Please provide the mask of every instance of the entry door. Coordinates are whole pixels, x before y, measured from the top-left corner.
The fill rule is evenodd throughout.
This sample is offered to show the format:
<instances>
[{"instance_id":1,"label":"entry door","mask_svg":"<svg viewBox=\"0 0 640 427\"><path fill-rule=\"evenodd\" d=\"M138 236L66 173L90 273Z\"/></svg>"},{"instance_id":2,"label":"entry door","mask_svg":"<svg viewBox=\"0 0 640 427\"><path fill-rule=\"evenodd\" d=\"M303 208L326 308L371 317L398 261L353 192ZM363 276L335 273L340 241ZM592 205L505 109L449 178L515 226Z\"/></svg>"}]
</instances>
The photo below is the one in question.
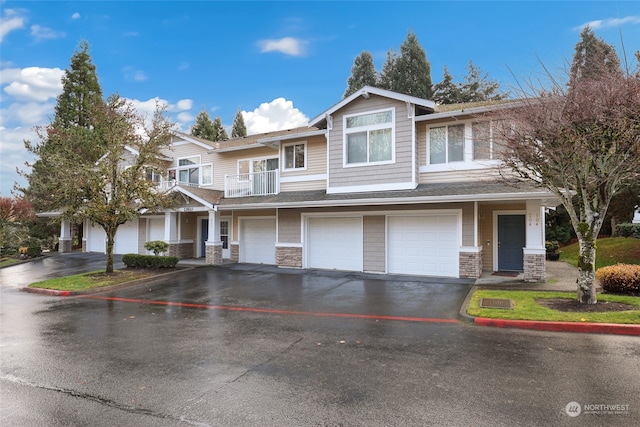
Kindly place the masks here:
<instances>
[{"instance_id":1,"label":"entry door","mask_svg":"<svg viewBox=\"0 0 640 427\"><path fill-rule=\"evenodd\" d=\"M523 271L523 249L526 244L525 225L525 215L498 215L498 271Z\"/></svg>"},{"instance_id":2,"label":"entry door","mask_svg":"<svg viewBox=\"0 0 640 427\"><path fill-rule=\"evenodd\" d=\"M207 219L201 219L201 249L200 256L202 257L206 257L206 246L205 242L208 240L209 224L209 220Z\"/></svg>"},{"instance_id":3,"label":"entry door","mask_svg":"<svg viewBox=\"0 0 640 427\"><path fill-rule=\"evenodd\" d=\"M229 220L220 220L220 239L222 242L222 258L226 259L230 258L229 241Z\"/></svg>"}]
</instances>

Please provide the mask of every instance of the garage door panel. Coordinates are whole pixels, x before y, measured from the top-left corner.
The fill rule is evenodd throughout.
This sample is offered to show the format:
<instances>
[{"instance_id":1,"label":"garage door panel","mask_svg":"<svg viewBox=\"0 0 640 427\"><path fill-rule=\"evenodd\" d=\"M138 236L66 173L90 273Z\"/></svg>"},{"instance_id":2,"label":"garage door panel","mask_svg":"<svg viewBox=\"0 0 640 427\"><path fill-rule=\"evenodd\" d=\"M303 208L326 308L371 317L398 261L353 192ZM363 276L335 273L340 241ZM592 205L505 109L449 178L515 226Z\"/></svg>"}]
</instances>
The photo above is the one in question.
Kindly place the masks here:
<instances>
[{"instance_id":1,"label":"garage door panel","mask_svg":"<svg viewBox=\"0 0 640 427\"><path fill-rule=\"evenodd\" d=\"M276 219L271 218L266 219L243 219L241 222L241 240L240 261L246 263L275 264Z\"/></svg>"},{"instance_id":2,"label":"garage door panel","mask_svg":"<svg viewBox=\"0 0 640 427\"><path fill-rule=\"evenodd\" d=\"M307 223L308 231L307 245L308 249L308 267L354 271L363 271L363 229L361 217L324 217L322 218L309 218Z\"/></svg>"},{"instance_id":3,"label":"garage door panel","mask_svg":"<svg viewBox=\"0 0 640 427\"><path fill-rule=\"evenodd\" d=\"M453 277L458 277L459 267L458 219L457 215L441 215L405 216L388 217L388 241L387 245L388 272L393 273L423 275Z\"/></svg>"},{"instance_id":4,"label":"garage door panel","mask_svg":"<svg viewBox=\"0 0 640 427\"><path fill-rule=\"evenodd\" d=\"M114 253L117 254L138 253L138 220L136 219L119 226L115 236L114 249Z\"/></svg>"}]
</instances>

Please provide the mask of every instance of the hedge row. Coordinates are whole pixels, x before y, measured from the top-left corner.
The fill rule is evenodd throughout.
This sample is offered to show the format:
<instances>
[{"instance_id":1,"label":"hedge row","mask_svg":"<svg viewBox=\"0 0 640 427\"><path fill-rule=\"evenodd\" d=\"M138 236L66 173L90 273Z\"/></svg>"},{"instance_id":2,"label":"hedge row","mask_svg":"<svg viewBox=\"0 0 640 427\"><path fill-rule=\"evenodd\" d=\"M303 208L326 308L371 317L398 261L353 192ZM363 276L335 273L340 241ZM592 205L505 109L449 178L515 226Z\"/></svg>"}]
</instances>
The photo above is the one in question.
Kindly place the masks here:
<instances>
[{"instance_id":1,"label":"hedge row","mask_svg":"<svg viewBox=\"0 0 640 427\"><path fill-rule=\"evenodd\" d=\"M596 277L601 283L604 291L612 293L631 295L640 295L640 265L624 264L617 264L610 266L602 267L596 271Z\"/></svg>"},{"instance_id":2,"label":"hedge row","mask_svg":"<svg viewBox=\"0 0 640 427\"><path fill-rule=\"evenodd\" d=\"M175 268L179 260L179 257L169 256L157 256L149 255L129 254L125 254L121 257L123 262L127 267L138 268Z\"/></svg>"},{"instance_id":3,"label":"hedge row","mask_svg":"<svg viewBox=\"0 0 640 427\"><path fill-rule=\"evenodd\" d=\"M616 225L616 234L622 237L629 237L640 238L640 224L628 223L624 223Z\"/></svg>"}]
</instances>

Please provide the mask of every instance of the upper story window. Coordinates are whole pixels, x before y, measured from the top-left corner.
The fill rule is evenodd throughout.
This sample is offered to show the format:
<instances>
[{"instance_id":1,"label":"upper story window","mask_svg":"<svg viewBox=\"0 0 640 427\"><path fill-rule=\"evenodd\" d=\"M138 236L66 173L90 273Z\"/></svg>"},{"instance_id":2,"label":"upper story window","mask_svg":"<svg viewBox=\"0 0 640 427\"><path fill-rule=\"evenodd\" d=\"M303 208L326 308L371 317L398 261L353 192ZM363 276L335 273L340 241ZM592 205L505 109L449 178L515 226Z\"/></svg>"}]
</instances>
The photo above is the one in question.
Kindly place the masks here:
<instances>
[{"instance_id":1,"label":"upper story window","mask_svg":"<svg viewBox=\"0 0 640 427\"><path fill-rule=\"evenodd\" d=\"M505 146L504 142L500 136L500 126L504 123L495 121L472 122L473 158L475 160L490 160L499 159L503 151Z\"/></svg>"},{"instance_id":2,"label":"upper story window","mask_svg":"<svg viewBox=\"0 0 640 427\"><path fill-rule=\"evenodd\" d=\"M394 158L394 109L388 109L364 114L344 116L344 121L345 165L356 165L389 162L393 162Z\"/></svg>"},{"instance_id":3,"label":"upper story window","mask_svg":"<svg viewBox=\"0 0 640 427\"><path fill-rule=\"evenodd\" d=\"M497 130L498 122L490 121L476 121L478 122L457 123L453 125L442 125L430 127L427 133L427 165L443 165L463 162L471 166L476 161L498 160L504 148ZM466 165L460 165L463 169Z\"/></svg>"},{"instance_id":4,"label":"upper story window","mask_svg":"<svg viewBox=\"0 0 640 427\"><path fill-rule=\"evenodd\" d=\"M430 128L428 136L429 154L429 164L437 164L455 162L464 160L464 125L454 125L450 126L442 126Z\"/></svg>"},{"instance_id":5,"label":"upper story window","mask_svg":"<svg viewBox=\"0 0 640 427\"><path fill-rule=\"evenodd\" d=\"M195 186L202 186L211 185L213 182L213 166L211 163L205 164L201 164L201 160L200 156L190 156L192 157L178 158L178 167L169 169L169 175L170 179L177 180L179 184L183 184Z\"/></svg>"},{"instance_id":6,"label":"upper story window","mask_svg":"<svg viewBox=\"0 0 640 427\"><path fill-rule=\"evenodd\" d=\"M300 142L301 143L288 144L283 146L284 158L284 170L301 170L306 169L306 143Z\"/></svg>"}]
</instances>

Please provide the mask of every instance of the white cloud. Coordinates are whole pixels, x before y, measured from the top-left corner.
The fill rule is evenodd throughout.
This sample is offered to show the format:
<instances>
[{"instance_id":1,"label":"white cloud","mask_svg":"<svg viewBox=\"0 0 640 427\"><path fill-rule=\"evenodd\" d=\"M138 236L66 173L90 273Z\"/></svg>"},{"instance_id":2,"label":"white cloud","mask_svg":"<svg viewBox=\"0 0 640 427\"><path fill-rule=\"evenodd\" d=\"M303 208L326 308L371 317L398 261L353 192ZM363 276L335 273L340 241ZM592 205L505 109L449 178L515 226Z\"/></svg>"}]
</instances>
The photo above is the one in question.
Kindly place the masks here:
<instances>
[{"instance_id":1,"label":"white cloud","mask_svg":"<svg viewBox=\"0 0 640 427\"><path fill-rule=\"evenodd\" d=\"M594 30L621 26L625 24L640 24L640 16L630 16L623 18L609 18L601 20L594 20L583 24L573 29L579 31L583 30L587 26Z\"/></svg>"},{"instance_id":2,"label":"white cloud","mask_svg":"<svg viewBox=\"0 0 640 427\"><path fill-rule=\"evenodd\" d=\"M76 12L77 13L73 13L71 17L74 20L80 19L81 16L80 13Z\"/></svg>"},{"instance_id":3,"label":"white cloud","mask_svg":"<svg viewBox=\"0 0 640 427\"><path fill-rule=\"evenodd\" d=\"M193 100L189 99L182 99L184 100L179 100L175 105L177 110L188 110L192 109L193 104Z\"/></svg>"},{"instance_id":4,"label":"white cloud","mask_svg":"<svg viewBox=\"0 0 640 427\"><path fill-rule=\"evenodd\" d=\"M61 38L65 36L65 32L57 32L51 28L45 27L38 25L31 25L31 35L37 40L56 39Z\"/></svg>"},{"instance_id":5,"label":"white cloud","mask_svg":"<svg viewBox=\"0 0 640 427\"><path fill-rule=\"evenodd\" d=\"M279 39L267 39L258 41L258 45L260 46L260 53L266 53L276 51L292 56L302 56L305 52L306 42L292 37L286 37Z\"/></svg>"},{"instance_id":6,"label":"white cloud","mask_svg":"<svg viewBox=\"0 0 640 427\"><path fill-rule=\"evenodd\" d=\"M25 23L26 19L22 16L20 11L13 9L4 9L4 16L0 17L0 42L2 41L5 35L14 30L24 28Z\"/></svg>"},{"instance_id":7,"label":"white cloud","mask_svg":"<svg viewBox=\"0 0 640 427\"><path fill-rule=\"evenodd\" d=\"M28 67L21 69L12 68L0 70L0 83L7 86L2 90L9 95L14 97L19 100L34 101L45 101L51 98L56 98L62 91L62 84L61 79L65 71L59 68Z\"/></svg>"},{"instance_id":8,"label":"white cloud","mask_svg":"<svg viewBox=\"0 0 640 427\"><path fill-rule=\"evenodd\" d=\"M258 108L251 112L242 111L248 135L273 131L289 129L307 125L309 120L301 111L293 107L293 102L285 100L284 98L278 98L268 103L262 103Z\"/></svg>"}]
</instances>

